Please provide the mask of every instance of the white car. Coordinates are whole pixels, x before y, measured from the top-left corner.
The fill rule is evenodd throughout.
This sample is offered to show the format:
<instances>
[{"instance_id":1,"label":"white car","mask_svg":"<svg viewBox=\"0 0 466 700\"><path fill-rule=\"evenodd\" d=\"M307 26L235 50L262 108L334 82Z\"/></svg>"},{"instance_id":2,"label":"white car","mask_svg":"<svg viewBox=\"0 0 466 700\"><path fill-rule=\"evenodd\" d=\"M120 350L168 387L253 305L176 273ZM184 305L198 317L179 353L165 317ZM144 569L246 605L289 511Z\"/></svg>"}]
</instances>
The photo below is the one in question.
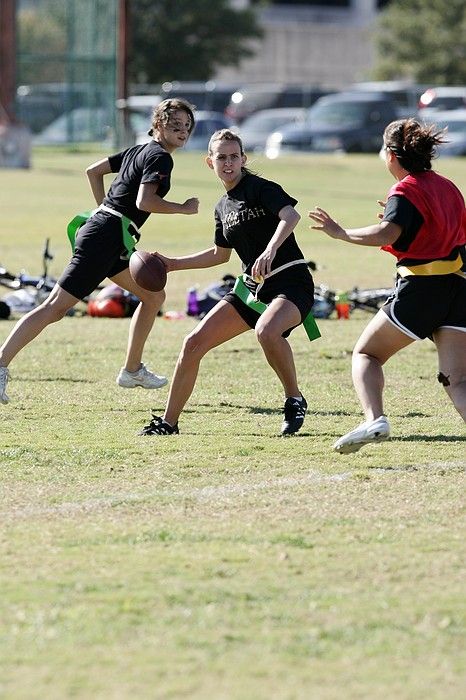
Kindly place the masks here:
<instances>
[{"instance_id":1,"label":"white car","mask_svg":"<svg viewBox=\"0 0 466 700\"><path fill-rule=\"evenodd\" d=\"M466 155L466 109L462 109L443 111L437 111L424 120L429 123L433 123L440 128L447 128L446 137L447 142L438 146L438 152L439 156L462 156Z\"/></svg>"},{"instance_id":2,"label":"white car","mask_svg":"<svg viewBox=\"0 0 466 700\"><path fill-rule=\"evenodd\" d=\"M438 156L446 157L461 156L466 155L466 109L459 109L457 110L437 111L431 115L424 118L424 123L428 124L432 124L441 129L447 128L445 136L446 142L437 147ZM383 146L379 153L381 159L385 161L385 152Z\"/></svg>"},{"instance_id":3,"label":"white car","mask_svg":"<svg viewBox=\"0 0 466 700\"><path fill-rule=\"evenodd\" d=\"M466 86L440 86L427 89L420 97L419 106L420 117L424 120L428 117L435 115L440 111L454 110L461 109L466 109Z\"/></svg>"},{"instance_id":4,"label":"white car","mask_svg":"<svg viewBox=\"0 0 466 700\"><path fill-rule=\"evenodd\" d=\"M63 114L51 123L42 131L33 138L32 145L48 145L72 143L95 142L106 142L111 138L113 131L111 124L111 119L107 111L102 108L94 108L80 107Z\"/></svg>"}]
</instances>

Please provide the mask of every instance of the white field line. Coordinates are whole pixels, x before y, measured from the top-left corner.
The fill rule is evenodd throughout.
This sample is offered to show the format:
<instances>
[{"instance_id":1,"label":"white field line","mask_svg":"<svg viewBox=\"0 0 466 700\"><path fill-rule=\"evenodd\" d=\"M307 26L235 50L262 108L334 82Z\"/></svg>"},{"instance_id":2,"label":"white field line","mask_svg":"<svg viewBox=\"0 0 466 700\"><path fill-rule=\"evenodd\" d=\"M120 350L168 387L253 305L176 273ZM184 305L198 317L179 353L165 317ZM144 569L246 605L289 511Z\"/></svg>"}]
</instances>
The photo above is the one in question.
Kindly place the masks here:
<instances>
[{"instance_id":1,"label":"white field line","mask_svg":"<svg viewBox=\"0 0 466 700\"><path fill-rule=\"evenodd\" d=\"M129 493L121 493L75 502L65 502L60 504L48 506L34 506L18 507L0 511L0 518L13 519L19 519L45 515L60 514L86 513L100 509L140 503L159 498L168 499L209 501L220 498L244 497L253 493L270 489L291 488L322 482L340 482L352 476L350 471L333 475L325 475L315 471L310 471L307 476L296 478L291 477L275 478L266 481L250 484L236 484L189 489L181 491L173 490L157 490L133 494Z\"/></svg>"},{"instance_id":2,"label":"white field line","mask_svg":"<svg viewBox=\"0 0 466 700\"><path fill-rule=\"evenodd\" d=\"M323 474L316 470L310 470L307 475L295 478L291 477L273 478L262 482L243 484L231 484L189 489L181 491L175 490L157 490L138 493L121 493L75 502L65 502L60 504L47 506L13 506L9 509L3 509L0 513L0 517L8 520L32 518L36 516L59 515L71 515L75 513L88 513L103 509L146 502L150 500L159 498L186 501L192 500L207 501L222 499L242 498L254 493L272 489L292 488L325 482L341 483L349 479L354 474L352 470L331 475ZM414 469L429 468L454 468L461 467L466 470L466 462L459 461L438 461L422 464L412 465ZM393 471L404 471L409 470L409 465L388 465L384 467L370 468L370 472L388 475Z\"/></svg>"}]
</instances>

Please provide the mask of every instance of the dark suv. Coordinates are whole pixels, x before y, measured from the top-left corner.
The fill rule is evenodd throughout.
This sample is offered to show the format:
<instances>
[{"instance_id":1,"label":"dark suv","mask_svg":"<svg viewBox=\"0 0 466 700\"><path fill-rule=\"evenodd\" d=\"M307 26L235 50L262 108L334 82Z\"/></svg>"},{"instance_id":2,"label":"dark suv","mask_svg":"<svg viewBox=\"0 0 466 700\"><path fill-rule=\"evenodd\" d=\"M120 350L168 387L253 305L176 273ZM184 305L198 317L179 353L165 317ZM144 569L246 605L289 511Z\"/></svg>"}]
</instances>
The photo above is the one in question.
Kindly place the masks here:
<instances>
[{"instance_id":1,"label":"dark suv","mask_svg":"<svg viewBox=\"0 0 466 700\"><path fill-rule=\"evenodd\" d=\"M384 129L386 125L397 118L397 111L394 103L383 96L356 92L354 93L339 93L320 98L312 108L308 110L305 121L298 124L289 125L271 135L267 142L265 154L270 158L274 158L286 151L350 152L378 152L382 146Z\"/></svg>"},{"instance_id":2,"label":"dark suv","mask_svg":"<svg viewBox=\"0 0 466 700\"><path fill-rule=\"evenodd\" d=\"M308 108L319 98L332 92L319 87L307 85L255 84L250 84L239 89L232 94L231 99L225 111L228 117L238 124L254 113L263 109L296 107L301 108Z\"/></svg>"}]
</instances>

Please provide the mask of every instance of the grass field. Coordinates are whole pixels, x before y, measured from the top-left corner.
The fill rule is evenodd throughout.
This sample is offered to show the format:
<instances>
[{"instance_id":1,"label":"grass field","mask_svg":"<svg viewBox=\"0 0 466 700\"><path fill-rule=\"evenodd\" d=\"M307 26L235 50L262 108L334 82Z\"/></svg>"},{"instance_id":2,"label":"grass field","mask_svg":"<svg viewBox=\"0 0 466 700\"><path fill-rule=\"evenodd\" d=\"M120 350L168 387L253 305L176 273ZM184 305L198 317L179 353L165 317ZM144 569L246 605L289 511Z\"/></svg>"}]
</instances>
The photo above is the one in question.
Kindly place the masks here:
<instances>
[{"instance_id":1,"label":"grass field","mask_svg":"<svg viewBox=\"0 0 466 700\"><path fill-rule=\"evenodd\" d=\"M332 442L362 418L350 381L350 349L369 318L359 313L347 321L321 320L322 339L309 344L301 328L291 336L302 387L311 409L299 436L280 439L282 392L250 332L206 356L195 392L180 421L179 437L144 439L134 436L153 408L162 412L167 392L124 391L114 385L126 343L128 319L67 318L50 328L11 365L10 405L1 407L0 697L9 700L113 699L278 700L442 700L466 697L465 427L436 380L436 354L428 341L411 346L387 366L386 409L393 427L392 440L344 458L331 452ZM303 218L296 232L304 253L322 265L315 278L336 288L391 285L394 261L380 251L341 244L309 230L305 215L316 203L330 210L346 225L371 223L392 180L376 156L328 157L300 156L273 163L257 159L251 166L297 196ZM1 264L14 271L40 272L43 241L49 235L55 256L50 271L58 276L69 255L64 226L74 213L92 206L83 170L99 153L36 152L31 171L0 171L2 210ZM177 154L171 199L199 195L202 210L197 217L153 216L144 227L141 247L177 254L210 246L213 228L212 207L222 192L199 154ZM145 359L158 372L171 375L183 336L193 328L193 320L159 320L152 333ZM165 309L183 310L187 285L208 283L225 273L240 270L234 259L224 268L170 275ZM438 168L466 191L464 160L439 161ZM0 338L6 336L13 322L0 321Z\"/></svg>"}]
</instances>

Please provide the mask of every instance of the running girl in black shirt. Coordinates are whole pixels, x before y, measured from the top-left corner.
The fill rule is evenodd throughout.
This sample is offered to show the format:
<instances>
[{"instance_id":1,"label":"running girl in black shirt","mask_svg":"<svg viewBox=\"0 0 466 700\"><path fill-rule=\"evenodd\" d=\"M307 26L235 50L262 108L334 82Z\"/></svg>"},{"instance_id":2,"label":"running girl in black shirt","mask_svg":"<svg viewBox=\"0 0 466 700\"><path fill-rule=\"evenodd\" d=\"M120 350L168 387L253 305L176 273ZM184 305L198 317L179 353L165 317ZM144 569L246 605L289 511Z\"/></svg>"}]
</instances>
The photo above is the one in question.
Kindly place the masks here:
<instances>
[{"instance_id":1,"label":"running girl in black shirt","mask_svg":"<svg viewBox=\"0 0 466 700\"><path fill-rule=\"evenodd\" d=\"M211 349L253 328L269 363L282 383L285 395L284 418L281 431L283 435L294 434L302 426L307 406L306 402L299 389L291 347L285 337L308 317L314 298L312 277L294 236L293 230L300 218L294 207L297 201L285 192L280 185L249 173L245 167L246 158L239 135L227 130L220 130L213 135L209 144L207 163L223 183L226 193L215 207L215 245L207 250L178 258L164 258L168 271L209 267L227 262L234 248L241 259L244 273L241 286L220 301L185 340L177 363L165 412L163 418L155 416L142 431L142 435L162 435L178 433L178 418L194 388L201 359ZM254 302L246 304L250 297L259 301L265 309L261 315L254 307Z\"/></svg>"},{"instance_id":2,"label":"running girl in black shirt","mask_svg":"<svg viewBox=\"0 0 466 700\"><path fill-rule=\"evenodd\" d=\"M126 388L141 386L147 389L159 388L167 383L167 379L150 372L141 361L146 340L165 297L164 292L149 292L138 286L130 276L128 260L132 242L139 239L139 229L151 213L179 214L196 214L198 210L198 198L190 198L183 203L171 202L164 199L170 188L170 177L173 166L172 153L186 143L194 126L194 116L190 105L182 100L170 99L162 102L154 109L150 134L154 137L148 144L131 147L122 152L99 161L89 166L86 172L98 208L77 232L73 257L46 301L23 317L16 325L0 350L0 403L9 403L6 388L9 376L8 366L13 358L48 325L63 318L68 310L89 294L107 277L139 298L141 302L131 320L126 360L117 378L117 384ZM104 189L104 175L117 173L106 196Z\"/></svg>"}]
</instances>

